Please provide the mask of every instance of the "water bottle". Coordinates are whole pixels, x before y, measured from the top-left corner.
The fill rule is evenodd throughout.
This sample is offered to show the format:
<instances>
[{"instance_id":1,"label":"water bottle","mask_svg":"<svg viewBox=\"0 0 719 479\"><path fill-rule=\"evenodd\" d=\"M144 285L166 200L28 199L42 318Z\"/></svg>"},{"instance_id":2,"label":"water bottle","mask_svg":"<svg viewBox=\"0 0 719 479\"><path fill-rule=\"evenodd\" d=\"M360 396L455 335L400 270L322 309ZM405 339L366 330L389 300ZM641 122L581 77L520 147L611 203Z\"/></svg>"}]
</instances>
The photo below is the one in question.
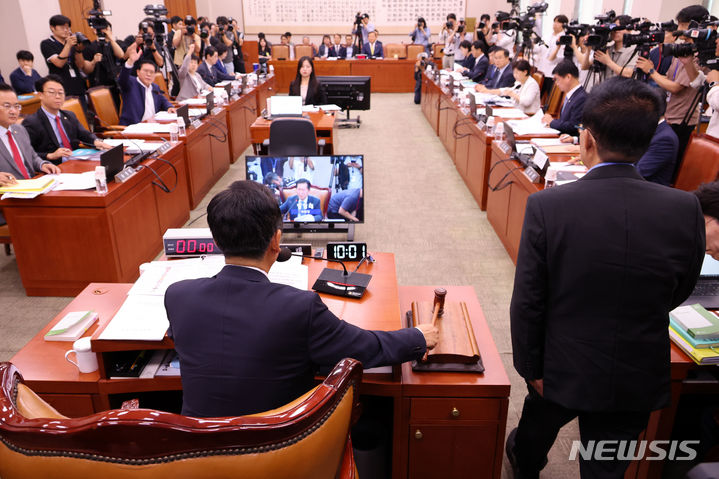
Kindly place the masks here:
<instances>
[{"instance_id":1,"label":"water bottle","mask_svg":"<svg viewBox=\"0 0 719 479\"><path fill-rule=\"evenodd\" d=\"M493 117L488 117L486 121L486 132L488 136L492 136L494 134L495 118Z\"/></svg>"},{"instance_id":2,"label":"water bottle","mask_svg":"<svg viewBox=\"0 0 719 479\"><path fill-rule=\"evenodd\" d=\"M170 142L174 144L178 142L179 141L178 132L178 123L171 123L169 126L170 138Z\"/></svg>"},{"instance_id":3,"label":"water bottle","mask_svg":"<svg viewBox=\"0 0 719 479\"><path fill-rule=\"evenodd\" d=\"M557 169L554 167L550 165L547 170L545 174L545 184L544 188L550 188L555 186L556 185L557 173Z\"/></svg>"},{"instance_id":4,"label":"water bottle","mask_svg":"<svg viewBox=\"0 0 719 479\"><path fill-rule=\"evenodd\" d=\"M96 192L101 195L107 194L108 191L106 175L106 170L104 166L96 166L95 170L95 174Z\"/></svg>"},{"instance_id":5,"label":"water bottle","mask_svg":"<svg viewBox=\"0 0 719 479\"><path fill-rule=\"evenodd\" d=\"M494 134L495 140L499 141L503 141L504 139L504 124L502 123L497 123L494 129Z\"/></svg>"},{"instance_id":6,"label":"water bottle","mask_svg":"<svg viewBox=\"0 0 719 479\"><path fill-rule=\"evenodd\" d=\"M183 138L186 134L186 126L183 117L179 117L177 118L178 136L183 136Z\"/></svg>"}]
</instances>

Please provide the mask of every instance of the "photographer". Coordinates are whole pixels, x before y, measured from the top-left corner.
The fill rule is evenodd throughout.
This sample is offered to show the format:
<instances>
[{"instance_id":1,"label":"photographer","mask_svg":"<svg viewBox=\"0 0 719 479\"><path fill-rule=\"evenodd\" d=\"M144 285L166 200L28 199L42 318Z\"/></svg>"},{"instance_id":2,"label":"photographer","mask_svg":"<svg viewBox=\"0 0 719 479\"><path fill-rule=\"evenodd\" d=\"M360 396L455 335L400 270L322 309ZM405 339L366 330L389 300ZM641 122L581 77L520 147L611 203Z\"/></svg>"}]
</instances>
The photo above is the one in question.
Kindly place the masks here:
<instances>
[{"instance_id":1,"label":"photographer","mask_svg":"<svg viewBox=\"0 0 719 479\"><path fill-rule=\"evenodd\" d=\"M707 75L706 80L709 85L709 90L706 97L706 101L713 110L712 115L707 128L706 134L719 139L719 70L711 70ZM715 56L719 57L719 42L717 42L716 47Z\"/></svg>"},{"instance_id":2,"label":"photographer","mask_svg":"<svg viewBox=\"0 0 719 479\"><path fill-rule=\"evenodd\" d=\"M498 23L493 24L493 29L492 44L498 48L504 48L510 52L514 52L514 47L516 40L516 31L513 29L509 29L505 30L502 26L510 21L507 14L503 12L497 12L496 18ZM506 17L499 15L503 13Z\"/></svg>"},{"instance_id":3,"label":"photographer","mask_svg":"<svg viewBox=\"0 0 719 479\"><path fill-rule=\"evenodd\" d=\"M236 51L234 46L236 42L236 36L234 30L234 26L230 24L229 19L224 16L217 16L217 25L218 31L216 35L211 38L211 44L216 47L220 43L225 45L227 48L227 54L224 59L222 59L225 69L228 74L234 74L235 72L234 56Z\"/></svg>"},{"instance_id":4,"label":"photographer","mask_svg":"<svg viewBox=\"0 0 719 479\"><path fill-rule=\"evenodd\" d=\"M414 91L414 104L421 104L421 96L422 74L426 69L429 60L428 59L429 55L427 52L423 52L418 54L414 69L415 88Z\"/></svg>"},{"instance_id":5,"label":"photographer","mask_svg":"<svg viewBox=\"0 0 719 479\"><path fill-rule=\"evenodd\" d=\"M412 39L412 44L419 44L424 46L427 53L430 53L430 41L431 33L429 27L428 27L424 18L419 17L415 28L409 35Z\"/></svg>"},{"instance_id":6,"label":"photographer","mask_svg":"<svg viewBox=\"0 0 719 479\"><path fill-rule=\"evenodd\" d=\"M477 41L483 42L488 48L489 44L489 40L491 29L491 24L490 26L491 18L487 13L481 15L479 24L475 33L475 37Z\"/></svg>"},{"instance_id":7,"label":"photographer","mask_svg":"<svg viewBox=\"0 0 719 479\"><path fill-rule=\"evenodd\" d=\"M543 73L544 77L542 90L547 92L551 91L553 84L552 72L555 66L565 58L565 50L566 46L560 44L559 38L565 35L565 28L569 22L568 18L561 14L554 17L552 27L552 35L546 41L547 48L545 50L545 56L540 63L541 67L539 70Z\"/></svg>"},{"instance_id":8,"label":"photographer","mask_svg":"<svg viewBox=\"0 0 719 479\"><path fill-rule=\"evenodd\" d=\"M472 33L467 31L466 26L465 19L460 17L459 22L457 29L457 33L459 36L459 43L455 51L455 58L454 56L455 63L459 63L463 64L469 54L473 37ZM466 42L467 47L466 50L461 49L461 45Z\"/></svg>"},{"instance_id":9,"label":"photographer","mask_svg":"<svg viewBox=\"0 0 719 479\"><path fill-rule=\"evenodd\" d=\"M173 60L176 66L181 65L191 45L195 45L194 52L199 52L201 45L200 37L196 32L196 22L193 17L188 15L184 21L181 20L172 26L178 29L173 32L171 43L174 49L174 56Z\"/></svg>"},{"instance_id":10,"label":"photographer","mask_svg":"<svg viewBox=\"0 0 719 479\"><path fill-rule=\"evenodd\" d=\"M98 39L90 43L83 52L84 59L89 61L93 60L100 55L100 59L96 64L93 74L89 76L90 86L110 86L112 90L116 103L119 99L119 90L116 85L116 78L119 73L119 68L118 61L124 59L124 52L113 36L112 27L107 21L107 27L97 31L99 32Z\"/></svg>"},{"instance_id":11,"label":"photographer","mask_svg":"<svg viewBox=\"0 0 719 479\"><path fill-rule=\"evenodd\" d=\"M165 64L159 50L160 47L155 40L154 23L154 19L148 17L138 24L138 33L135 37L130 36L125 39L125 43L128 44L125 51L124 58L129 59L135 51L140 51L140 59L134 63L138 65L147 61L152 61L159 69Z\"/></svg>"},{"instance_id":12,"label":"photographer","mask_svg":"<svg viewBox=\"0 0 719 479\"><path fill-rule=\"evenodd\" d=\"M229 17L229 25L234 33L234 41L231 47L233 55L234 69L234 73L245 73L244 55L242 51L242 47L244 42L244 33L240 31L237 20L232 17Z\"/></svg>"},{"instance_id":13,"label":"photographer","mask_svg":"<svg viewBox=\"0 0 719 479\"><path fill-rule=\"evenodd\" d=\"M649 60L641 58L637 61L637 67L641 70L662 89L669 93L665 115L667 123L671 126L679 139L679 146L677 156L677 165L680 166L689 139L699 120L699 109L696 107L689 118L690 108L699 87L703 81L703 75L699 70L692 51L688 55L673 59L666 74L662 75L654 69L654 64ZM684 8L677 15L677 21L680 30L686 30L692 20L701 21L708 16L708 11L703 7L697 5ZM691 37L681 37L686 42L692 42Z\"/></svg>"},{"instance_id":14,"label":"photographer","mask_svg":"<svg viewBox=\"0 0 719 479\"><path fill-rule=\"evenodd\" d=\"M453 69L454 63L454 57L456 52L459 48L460 41L460 36L457 32L458 26L456 20L456 15L453 13L449 13L446 18L446 22L443 26L439 36L439 42L444 44L442 63L442 68L450 70Z\"/></svg>"},{"instance_id":15,"label":"photographer","mask_svg":"<svg viewBox=\"0 0 719 479\"><path fill-rule=\"evenodd\" d=\"M623 37L627 30L626 26L631 22L631 17L626 15L622 15L617 17L614 22L614 26L609 34L610 40L614 43L608 47L606 52L595 49L589 45L587 54L582 59L582 70L589 70L592 65L592 59L605 65L604 74L604 80L617 76L631 77L637 62L637 56L635 52L636 45L625 48L623 44ZM590 91L592 87L601 80L594 74L586 87L586 91Z\"/></svg>"}]
</instances>

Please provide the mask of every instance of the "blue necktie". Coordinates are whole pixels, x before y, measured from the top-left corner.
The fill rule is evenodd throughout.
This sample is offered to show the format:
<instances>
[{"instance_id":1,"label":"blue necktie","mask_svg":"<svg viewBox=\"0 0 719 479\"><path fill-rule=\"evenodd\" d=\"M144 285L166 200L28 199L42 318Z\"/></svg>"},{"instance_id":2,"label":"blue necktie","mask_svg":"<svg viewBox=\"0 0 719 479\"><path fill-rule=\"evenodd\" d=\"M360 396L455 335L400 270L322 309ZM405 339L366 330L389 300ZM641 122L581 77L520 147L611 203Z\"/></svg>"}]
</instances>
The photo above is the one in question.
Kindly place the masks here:
<instances>
[{"instance_id":1,"label":"blue necktie","mask_svg":"<svg viewBox=\"0 0 719 479\"><path fill-rule=\"evenodd\" d=\"M493 80L493 88L497 88L501 78L501 74L499 69L497 69L495 73L495 77Z\"/></svg>"}]
</instances>

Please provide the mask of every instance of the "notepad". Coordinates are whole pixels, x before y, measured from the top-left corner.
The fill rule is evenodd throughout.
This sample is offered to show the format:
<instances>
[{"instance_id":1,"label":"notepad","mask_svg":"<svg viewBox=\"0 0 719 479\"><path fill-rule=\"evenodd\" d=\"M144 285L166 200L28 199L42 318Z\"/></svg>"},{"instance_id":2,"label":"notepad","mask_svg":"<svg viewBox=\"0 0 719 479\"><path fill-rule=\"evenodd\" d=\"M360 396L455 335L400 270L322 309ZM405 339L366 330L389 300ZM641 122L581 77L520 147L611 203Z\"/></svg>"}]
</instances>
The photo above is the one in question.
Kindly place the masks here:
<instances>
[{"instance_id":1,"label":"notepad","mask_svg":"<svg viewBox=\"0 0 719 479\"><path fill-rule=\"evenodd\" d=\"M0 193L15 192L43 192L55 183L55 180L51 177L44 176L39 178L29 179L18 179L15 184L0 187Z\"/></svg>"},{"instance_id":2,"label":"notepad","mask_svg":"<svg viewBox=\"0 0 719 479\"><path fill-rule=\"evenodd\" d=\"M81 337L93 323L98 320L98 314L91 310L89 311L83 311L69 312L49 330L43 338L47 341L74 341Z\"/></svg>"}]
</instances>

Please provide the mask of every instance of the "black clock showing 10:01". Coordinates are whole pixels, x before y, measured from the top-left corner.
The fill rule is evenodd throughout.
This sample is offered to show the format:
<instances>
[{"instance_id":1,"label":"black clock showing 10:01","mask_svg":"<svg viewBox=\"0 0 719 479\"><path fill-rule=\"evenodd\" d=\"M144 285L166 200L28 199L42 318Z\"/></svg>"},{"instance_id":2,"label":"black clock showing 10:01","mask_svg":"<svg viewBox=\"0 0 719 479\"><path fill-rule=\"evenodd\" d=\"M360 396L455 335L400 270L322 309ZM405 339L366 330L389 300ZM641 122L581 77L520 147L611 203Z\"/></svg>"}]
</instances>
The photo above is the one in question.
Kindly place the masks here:
<instances>
[{"instance_id":1,"label":"black clock showing 10:01","mask_svg":"<svg viewBox=\"0 0 719 479\"><path fill-rule=\"evenodd\" d=\"M367 255L367 247L366 243L350 242L331 242L326 245L327 259L345 261L359 261Z\"/></svg>"}]
</instances>

